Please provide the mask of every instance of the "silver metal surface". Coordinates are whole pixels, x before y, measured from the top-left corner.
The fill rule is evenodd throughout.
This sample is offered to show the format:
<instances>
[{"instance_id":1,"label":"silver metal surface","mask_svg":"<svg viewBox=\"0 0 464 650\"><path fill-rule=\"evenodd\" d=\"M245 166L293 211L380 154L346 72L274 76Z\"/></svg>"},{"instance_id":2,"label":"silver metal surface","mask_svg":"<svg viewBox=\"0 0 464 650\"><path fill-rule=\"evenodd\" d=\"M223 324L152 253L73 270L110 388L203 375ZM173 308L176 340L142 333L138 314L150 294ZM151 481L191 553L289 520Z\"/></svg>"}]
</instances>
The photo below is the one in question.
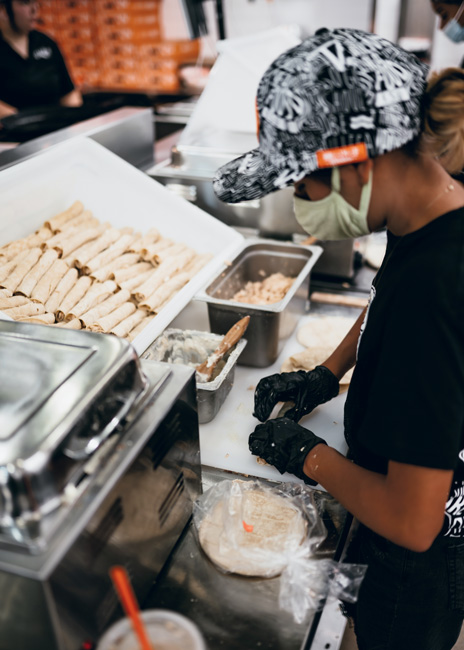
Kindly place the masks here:
<instances>
[{"instance_id":1,"label":"silver metal surface","mask_svg":"<svg viewBox=\"0 0 464 650\"><path fill-rule=\"evenodd\" d=\"M309 309L309 279L311 271L322 250L316 246L304 247L286 243L271 242L259 239L246 241L237 255L204 290L198 293L194 299L207 302L211 331L223 334L240 318L251 315L246 335L248 344L237 362L241 365L265 367L275 362L286 340L294 330L299 318ZM232 299L236 292L244 287L246 283L260 281L276 272L296 279L283 299L276 303L264 305L249 304L237 302Z\"/></svg>"},{"instance_id":2,"label":"silver metal surface","mask_svg":"<svg viewBox=\"0 0 464 650\"><path fill-rule=\"evenodd\" d=\"M304 648L316 614L309 611L302 623L296 624L292 615L279 609L280 578L261 579L223 573L210 561L200 548L193 525L189 525L148 598L143 603L144 608L158 607L172 609L188 617L198 625L206 641L208 650L264 649L269 650L300 650ZM327 539L318 551L318 557L333 558L339 543L346 516L344 509L327 494L315 491L321 513L328 532ZM245 476L203 467L203 484L204 490L222 480L238 478L246 480ZM259 479L265 484L269 482Z\"/></svg>"},{"instance_id":3,"label":"silver metal surface","mask_svg":"<svg viewBox=\"0 0 464 650\"><path fill-rule=\"evenodd\" d=\"M318 624L316 632L311 644L311 650L339 650L347 623L346 617L341 613L339 601L332 598L327 601Z\"/></svg>"},{"instance_id":4,"label":"silver metal surface","mask_svg":"<svg viewBox=\"0 0 464 650\"><path fill-rule=\"evenodd\" d=\"M353 277L354 273L354 253L356 240L352 239L347 240L325 241L319 241L316 243L324 249L312 272L328 276L332 276L343 279L349 279ZM307 237L296 233L292 238L294 243L299 243Z\"/></svg>"},{"instance_id":5,"label":"silver metal surface","mask_svg":"<svg viewBox=\"0 0 464 650\"><path fill-rule=\"evenodd\" d=\"M10 536L13 542L21 536L17 526L23 526L24 544L43 544L42 518L49 512L62 504L65 489L76 484L79 477L74 460L89 458L119 425L146 387L146 380L141 372L139 360L133 347L122 339L85 332L73 332L69 330L0 320L0 353L2 360L0 375L0 419L2 431L0 442L1 491L2 495L0 539Z\"/></svg>"},{"instance_id":6,"label":"silver metal surface","mask_svg":"<svg viewBox=\"0 0 464 650\"><path fill-rule=\"evenodd\" d=\"M156 143L156 160L160 161L145 172L160 182L173 192L211 214L225 223L238 229L254 230L255 236L291 239L298 244L309 236L297 222L293 212L293 187L284 188L261 199L234 204L228 204L217 199L212 186L212 178L219 167L237 156L237 153L217 150L209 147L179 144L180 132ZM315 264L314 273L348 279L352 278L354 273L353 261L354 251L354 240L320 242L324 252ZM253 147L247 146L244 151Z\"/></svg>"},{"instance_id":7,"label":"silver metal surface","mask_svg":"<svg viewBox=\"0 0 464 650\"><path fill-rule=\"evenodd\" d=\"M304 234L293 213L293 187L289 187L257 200L245 201L238 204L228 204L219 200L213 192L212 178L219 167L237 156L237 153L222 152L211 148L178 144L172 148L170 159L161 161L145 172L179 195L192 201L199 207L230 226L239 227L256 228L261 236L271 236L290 237L294 233Z\"/></svg>"},{"instance_id":8,"label":"silver metal surface","mask_svg":"<svg viewBox=\"0 0 464 650\"><path fill-rule=\"evenodd\" d=\"M78 489L79 495L72 508L67 509L46 547L34 555L0 544L0 592L4 594L0 619L0 650L80 650L84 641L97 639L105 628L122 614L109 574L110 566L121 564L128 570L136 595L140 602L145 598L191 516L193 502L201 492L201 472L194 375L192 370L184 366L172 366L168 371L165 365L142 360L142 368L150 387L143 402L118 434L113 436L87 465ZM58 517L60 510L50 516Z\"/></svg>"},{"instance_id":9,"label":"silver metal surface","mask_svg":"<svg viewBox=\"0 0 464 650\"><path fill-rule=\"evenodd\" d=\"M154 144L155 134L152 108L124 107L45 135L0 153L0 170L35 155L54 145L77 136L87 136L94 140L136 167L140 169L145 169L153 165L154 159Z\"/></svg>"},{"instance_id":10,"label":"silver metal surface","mask_svg":"<svg viewBox=\"0 0 464 650\"><path fill-rule=\"evenodd\" d=\"M132 362L137 365L137 355L128 343L116 337L98 336L85 332L71 332L61 329L0 320L0 354L2 358L2 366L0 372L0 415L2 427L0 453L0 465L4 466L21 458L22 466L40 469L48 463L51 455L73 428L76 422L116 374ZM143 377L136 380L127 387L135 390L134 398L142 386Z\"/></svg>"},{"instance_id":11,"label":"silver metal surface","mask_svg":"<svg viewBox=\"0 0 464 650\"><path fill-rule=\"evenodd\" d=\"M198 99L196 96L180 101L169 103L164 103L156 106L156 116L165 116L166 118L175 117L183 118L185 124L191 116L196 106Z\"/></svg>"},{"instance_id":12,"label":"silver metal surface","mask_svg":"<svg viewBox=\"0 0 464 650\"><path fill-rule=\"evenodd\" d=\"M193 330L184 330L169 328L150 346L141 357L167 363L180 363L195 368L204 361L215 351L223 337L212 333ZM197 381L198 418L200 425L209 422L215 417L233 386L235 373L235 365L247 343L246 339L241 339L224 357L213 374L212 380L208 382Z\"/></svg>"}]
</instances>

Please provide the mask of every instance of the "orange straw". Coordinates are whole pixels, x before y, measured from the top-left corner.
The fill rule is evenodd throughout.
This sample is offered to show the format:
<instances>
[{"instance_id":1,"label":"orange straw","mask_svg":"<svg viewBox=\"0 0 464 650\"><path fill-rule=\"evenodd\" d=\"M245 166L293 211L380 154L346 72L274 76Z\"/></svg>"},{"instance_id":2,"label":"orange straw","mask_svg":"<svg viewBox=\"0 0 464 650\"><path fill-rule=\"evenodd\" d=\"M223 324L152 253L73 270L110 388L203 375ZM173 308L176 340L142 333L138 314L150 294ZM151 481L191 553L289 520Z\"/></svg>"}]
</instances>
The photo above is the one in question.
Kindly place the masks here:
<instances>
[{"instance_id":1,"label":"orange straw","mask_svg":"<svg viewBox=\"0 0 464 650\"><path fill-rule=\"evenodd\" d=\"M140 610L125 568L121 566L115 566L110 569L110 575L122 605L126 614L131 621L135 633L139 641L141 650L155 650L152 645L147 635L146 629L140 616Z\"/></svg>"}]
</instances>

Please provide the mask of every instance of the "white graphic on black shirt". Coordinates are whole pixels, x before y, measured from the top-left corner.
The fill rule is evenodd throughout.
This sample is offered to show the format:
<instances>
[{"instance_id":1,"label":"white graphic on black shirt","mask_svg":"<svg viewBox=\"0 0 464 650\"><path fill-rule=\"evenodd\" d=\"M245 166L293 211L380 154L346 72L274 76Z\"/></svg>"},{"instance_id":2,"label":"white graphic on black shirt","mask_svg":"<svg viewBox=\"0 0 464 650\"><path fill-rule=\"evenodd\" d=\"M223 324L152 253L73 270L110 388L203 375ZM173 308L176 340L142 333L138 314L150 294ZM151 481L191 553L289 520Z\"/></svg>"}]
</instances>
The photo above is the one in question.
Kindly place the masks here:
<instances>
[{"instance_id":1,"label":"white graphic on black shirt","mask_svg":"<svg viewBox=\"0 0 464 650\"><path fill-rule=\"evenodd\" d=\"M359 347L361 342L362 336L366 326L371 306L375 298L376 294L376 289L374 285L371 285L370 295L367 308L366 313L360 328L360 332L357 345L357 350L356 357L358 357L359 351Z\"/></svg>"},{"instance_id":2,"label":"white graphic on black shirt","mask_svg":"<svg viewBox=\"0 0 464 650\"><path fill-rule=\"evenodd\" d=\"M450 537L464 537L464 484L459 486L457 485L447 501L445 511L447 527L446 527L444 535ZM459 453L460 459L464 454L464 449Z\"/></svg>"},{"instance_id":3,"label":"white graphic on black shirt","mask_svg":"<svg viewBox=\"0 0 464 650\"><path fill-rule=\"evenodd\" d=\"M42 59L50 59L52 55L52 51L50 47L41 47L33 52L33 58L37 60Z\"/></svg>"}]
</instances>

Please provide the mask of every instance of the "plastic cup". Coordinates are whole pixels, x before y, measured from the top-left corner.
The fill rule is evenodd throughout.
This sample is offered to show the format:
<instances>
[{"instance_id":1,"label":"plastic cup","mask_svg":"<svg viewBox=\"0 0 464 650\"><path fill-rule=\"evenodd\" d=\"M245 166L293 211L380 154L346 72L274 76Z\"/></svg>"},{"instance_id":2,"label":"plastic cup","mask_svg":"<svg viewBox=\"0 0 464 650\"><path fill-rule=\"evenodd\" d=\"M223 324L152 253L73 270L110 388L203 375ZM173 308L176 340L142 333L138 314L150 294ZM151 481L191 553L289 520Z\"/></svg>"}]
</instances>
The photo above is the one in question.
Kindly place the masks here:
<instances>
[{"instance_id":1,"label":"plastic cup","mask_svg":"<svg viewBox=\"0 0 464 650\"><path fill-rule=\"evenodd\" d=\"M206 646L198 627L189 619L173 611L160 609L141 611L141 616L145 625L148 636L153 645L154 650L206 650ZM128 618L123 618L111 626L100 639L96 650L140 650L140 645L133 630L131 623Z\"/></svg>"}]
</instances>

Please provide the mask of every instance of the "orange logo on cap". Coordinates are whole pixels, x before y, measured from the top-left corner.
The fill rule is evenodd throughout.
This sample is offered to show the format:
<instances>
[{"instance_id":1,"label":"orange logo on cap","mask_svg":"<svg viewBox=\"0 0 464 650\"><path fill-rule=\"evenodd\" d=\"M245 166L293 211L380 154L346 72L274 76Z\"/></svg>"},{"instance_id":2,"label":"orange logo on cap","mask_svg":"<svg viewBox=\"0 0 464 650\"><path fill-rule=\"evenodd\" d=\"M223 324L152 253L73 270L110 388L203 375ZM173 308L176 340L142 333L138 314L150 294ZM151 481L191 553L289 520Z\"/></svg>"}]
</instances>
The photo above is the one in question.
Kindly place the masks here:
<instances>
[{"instance_id":1,"label":"orange logo on cap","mask_svg":"<svg viewBox=\"0 0 464 650\"><path fill-rule=\"evenodd\" d=\"M320 169L358 162L364 161L368 159L368 153L366 143L357 143L355 144L329 149L321 150L316 153L318 166Z\"/></svg>"}]
</instances>

